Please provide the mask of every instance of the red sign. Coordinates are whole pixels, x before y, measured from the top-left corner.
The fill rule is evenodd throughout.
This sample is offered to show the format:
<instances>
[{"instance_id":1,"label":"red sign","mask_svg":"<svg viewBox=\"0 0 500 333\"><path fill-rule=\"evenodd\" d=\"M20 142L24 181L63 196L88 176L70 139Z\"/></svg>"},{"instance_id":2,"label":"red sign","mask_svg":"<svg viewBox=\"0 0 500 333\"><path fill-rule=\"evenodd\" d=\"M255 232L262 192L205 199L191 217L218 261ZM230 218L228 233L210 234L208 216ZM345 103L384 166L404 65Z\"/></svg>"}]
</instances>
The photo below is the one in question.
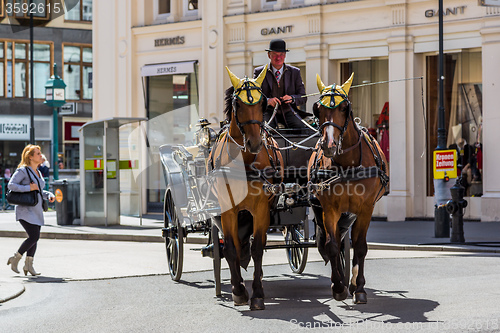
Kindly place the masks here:
<instances>
[{"instance_id":1,"label":"red sign","mask_svg":"<svg viewBox=\"0 0 500 333\"><path fill-rule=\"evenodd\" d=\"M455 165L455 159L453 151L446 151L444 152L436 152L436 170L439 171L444 171L453 170Z\"/></svg>"},{"instance_id":2,"label":"red sign","mask_svg":"<svg viewBox=\"0 0 500 333\"><path fill-rule=\"evenodd\" d=\"M64 124L64 140L67 141L71 141L78 142L79 140L79 134L78 129L86 123L87 122L75 121L66 121Z\"/></svg>"}]
</instances>

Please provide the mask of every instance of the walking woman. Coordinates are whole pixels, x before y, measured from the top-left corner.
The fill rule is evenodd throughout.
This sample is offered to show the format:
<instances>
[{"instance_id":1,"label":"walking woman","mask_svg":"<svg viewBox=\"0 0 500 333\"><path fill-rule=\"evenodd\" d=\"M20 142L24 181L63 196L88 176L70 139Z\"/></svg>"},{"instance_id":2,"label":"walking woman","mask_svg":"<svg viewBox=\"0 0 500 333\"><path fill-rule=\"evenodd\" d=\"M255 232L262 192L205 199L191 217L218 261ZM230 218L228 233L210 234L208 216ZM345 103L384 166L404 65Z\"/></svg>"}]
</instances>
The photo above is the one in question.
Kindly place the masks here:
<instances>
[{"instance_id":1,"label":"walking woman","mask_svg":"<svg viewBox=\"0 0 500 333\"><path fill-rule=\"evenodd\" d=\"M26 251L27 256L23 270L26 276L28 272L33 276L41 274L36 272L33 266L33 258L35 254L40 234L40 230L44 223L42 203L42 198L39 198L37 206L24 206L16 205L16 218L21 224L28 234L28 238L23 242L16 253L8 259L7 265L11 264L11 269L15 272L19 274L18 263ZM48 199L50 202L54 202L55 197L52 193L43 190L45 183L44 179L38 171L38 167L43 161L41 150L39 146L30 144L25 147L22 153L21 162L8 184L8 189L17 192L26 192L39 190L44 199Z\"/></svg>"}]
</instances>

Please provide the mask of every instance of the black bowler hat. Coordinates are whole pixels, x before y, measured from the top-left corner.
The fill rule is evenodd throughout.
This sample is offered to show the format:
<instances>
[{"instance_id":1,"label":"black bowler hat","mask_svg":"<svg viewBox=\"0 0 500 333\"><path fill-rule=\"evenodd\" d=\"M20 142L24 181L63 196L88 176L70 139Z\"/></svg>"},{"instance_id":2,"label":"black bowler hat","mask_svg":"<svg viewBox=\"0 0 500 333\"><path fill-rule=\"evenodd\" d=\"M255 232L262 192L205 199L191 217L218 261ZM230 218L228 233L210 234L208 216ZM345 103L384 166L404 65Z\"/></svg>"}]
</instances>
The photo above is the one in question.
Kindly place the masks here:
<instances>
[{"instance_id":1,"label":"black bowler hat","mask_svg":"<svg viewBox=\"0 0 500 333\"><path fill-rule=\"evenodd\" d=\"M269 45L269 49L266 49L266 51L283 52L289 52L288 48L287 50L286 47L286 43L284 40L280 39L275 39L271 40Z\"/></svg>"}]
</instances>

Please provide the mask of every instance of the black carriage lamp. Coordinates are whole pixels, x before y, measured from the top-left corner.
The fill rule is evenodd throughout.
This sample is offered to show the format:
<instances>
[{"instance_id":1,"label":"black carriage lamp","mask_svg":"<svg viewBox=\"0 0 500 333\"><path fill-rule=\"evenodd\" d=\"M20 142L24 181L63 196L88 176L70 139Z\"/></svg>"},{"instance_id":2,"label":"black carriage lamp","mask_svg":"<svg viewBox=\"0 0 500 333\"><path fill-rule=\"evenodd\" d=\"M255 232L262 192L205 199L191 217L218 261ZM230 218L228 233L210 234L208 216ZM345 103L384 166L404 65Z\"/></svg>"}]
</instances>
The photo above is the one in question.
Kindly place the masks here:
<instances>
[{"instance_id":1,"label":"black carriage lamp","mask_svg":"<svg viewBox=\"0 0 500 333\"><path fill-rule=\"evenodd\" d=\"M62 79L57 74L57 66L58 65L54 64L53 71L54 74L51 76L45 85L45 104L53 108L53 153L52 157L53 175L53 180L58 180L58 108L62 106L66 103L65 96L65 91L66 85Z\"/></svg>"},{"instance_id":2,"label":"black carriage lamp","mask_svg":"<svg viewBox=\"0 0 500 333\"><path fill-rule=\"evenodd\" d=\"M206 119L205 118L201 118L196 125L201 127L200 128L196 133L196 144L208 149L212 146L215 141L216 137L216 133L212 128L208 127L211 123Z\"/></svg>"}]
</instances>

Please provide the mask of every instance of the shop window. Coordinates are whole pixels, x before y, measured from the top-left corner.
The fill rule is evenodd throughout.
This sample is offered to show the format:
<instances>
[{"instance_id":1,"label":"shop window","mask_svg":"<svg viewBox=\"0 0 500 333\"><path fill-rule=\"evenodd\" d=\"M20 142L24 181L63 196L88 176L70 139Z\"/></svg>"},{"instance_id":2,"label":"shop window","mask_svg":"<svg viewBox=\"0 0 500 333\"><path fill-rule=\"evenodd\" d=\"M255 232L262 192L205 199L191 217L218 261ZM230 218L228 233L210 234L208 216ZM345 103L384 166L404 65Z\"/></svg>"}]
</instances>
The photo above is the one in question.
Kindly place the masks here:
<instances>
[{"instance_id":1,"label":"shop window","mask_svg":"<svg viewBox=\"0 0 500 333\"><path fill-rule=\"evenodd\" d=\"M72 21L79 21L88 22L92 21L92 0L79 0L70 10L66 10L65 15L65 20ZM67 4L66 3L66 8L70 7L74 4L74 0L70 1L66 0Z\"/></svg>"},{"instance_id":2,"label":"shop window","mask_svg":"<svg viewBox=\"0 0 500 333\"><path fill-rule=\"evenodd\" d=\"M1 41L0 46L0 97L15 98L21 98L30 97L29 80L29 43L18 41ZM50 44L35 43L33 48L34 56L33 60L34 76L34 97L38 99L45 99L45 90L44 85L50 76L51 54L51 48Z\"/></svg>"},{"instance_id":3,"label":"shop window","mask_svg":"<svg viewBox=\"0 0 500 333\"><path fill-rule=\"evenodd\" d=\"M466 196L481 196L482 176L482 67L481 52L465 51L464 52L444 55L444 87L445 93L444 97L446 144L449 149L457 149L459 174L463 173L463 184L466 188ZM426 60L427 82L427 120L428 124L427 143L427 196L434 196L432 158L433 152L437 146L438 112L438 91L437 87L438 63L438 56L428 56Z\"/></svg>"},{"instance_id":4,"label":"shop window","mask_svg":"<svg viewBox=\"0 0 500 333\"><path fill-rule=\"evenodd\" d=\"M352 85L353 87L349 93L349 98L352 103L353 112L354 116L361 118L361 125L367 128L370 133L376 138L388 160L390 159L389 150L389 92L387 84L377 84L358 87L353 86L384 81L388 80L388 59L371 59L373 60L355 61L341 64L341 82L336 84L341 84L347 80L354 71L354 76ZM333 84L332 81L327 84Z\"/></svg>"},{"instance_id":5,"label":"shop window","mask_svg":"<svg viewBox=\"0 0 500 333\"><path fill-rule=\"evenodd\" d=\"M66 100L91 100L93 95L90 83L92 79L92 47L85 45L69 45L65 44L63 47L64 61L64 67L63 78L67 86L66 89Z\"/></svg>"},{"instance_id":6,"label":"shop window","mask_svg":"<svg viewBox=\"0 0 500 333\"><path fill-rule=\"evenodd\" d=\"M190 146L195 144L194 132L199 128L196 124L199 118L197 113L198 99L196 76L193 72L188 74L166 75L147 77L146 83L147 89L147 116L149 120L147 125L150 155L153 162L148 168L147 179L147 208L149 212L159 211L163 210L164 187L163 168L159 159L159 146L166 143L179 144Z\"/></svg>"}]
</instances>

